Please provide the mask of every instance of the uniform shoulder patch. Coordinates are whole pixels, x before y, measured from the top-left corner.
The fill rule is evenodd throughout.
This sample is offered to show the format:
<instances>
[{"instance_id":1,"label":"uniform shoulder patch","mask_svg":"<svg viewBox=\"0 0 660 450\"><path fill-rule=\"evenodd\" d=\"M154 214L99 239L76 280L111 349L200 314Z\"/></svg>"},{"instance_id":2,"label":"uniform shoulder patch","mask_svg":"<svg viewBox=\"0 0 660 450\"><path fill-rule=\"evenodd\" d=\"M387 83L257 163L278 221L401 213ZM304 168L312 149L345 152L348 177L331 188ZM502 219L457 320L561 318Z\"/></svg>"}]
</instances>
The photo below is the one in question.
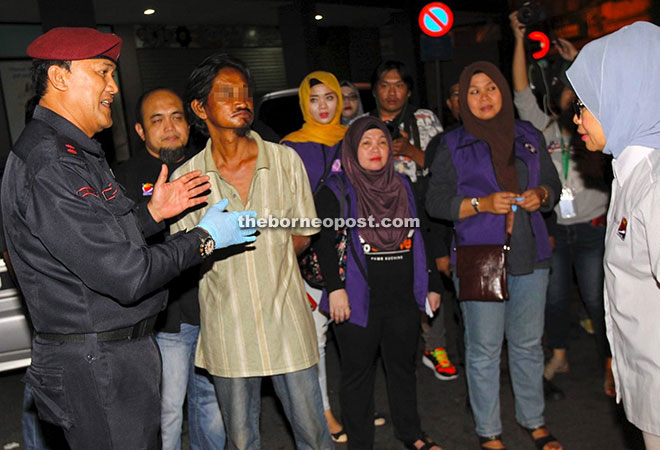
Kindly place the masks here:
<instances>
[{"instance_id":1,"label":"uniform shoulder patch","mask_svg":"<svg viewBox=\"0 0 660 450\"><path fill-rule=\"evenodd\" d=\"M83 150L78 143L64 136L58 136L57 138L56 151L57 157L60 162L66 164L78 167L84 167L87 163L85 158L83 155Z\"/></svg>"},{"instance_id":2,"label":"uniform shoulder patch","mask_svg":"<svg viewBox=\"0 0 660 450\"><path fill-rule=\"evenodd\" d=\"M63 157L61 156L73 157L77 159L83 159L81 154L82 150L76 142L64 136L59 135L57 138L57 146L58 156Z\"/></svg>"}]
</instances>

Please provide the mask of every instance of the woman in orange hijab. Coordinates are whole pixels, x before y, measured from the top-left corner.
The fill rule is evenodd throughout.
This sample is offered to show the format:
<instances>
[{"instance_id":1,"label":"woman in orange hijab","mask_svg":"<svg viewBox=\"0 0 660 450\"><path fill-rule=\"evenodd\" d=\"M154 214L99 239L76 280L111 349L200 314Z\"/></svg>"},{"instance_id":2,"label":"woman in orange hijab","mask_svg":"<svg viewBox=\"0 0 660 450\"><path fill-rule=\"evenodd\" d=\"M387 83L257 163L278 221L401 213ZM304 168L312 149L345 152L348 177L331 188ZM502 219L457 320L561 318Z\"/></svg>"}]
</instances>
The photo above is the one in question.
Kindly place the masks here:
<instances>
[{"instance_id":1,"label":"woman in orange hijab","mask_svg":"<svg viewBox=\"0 0 660 450\"><path fill-rule=\"evenodd\" d=\"M299 100L305 123L302 128L285 136L281 143L294 149L301 158L305 166L313 192L316 193L331 173L340 171L340 143L344 136L347 127L341 125L342 97L341 89L335 76L329 72L315 71L304 77L299 89ZM320 357L319 364L319 377L325 413L331 435L335 442L343 443L347 441L347 436L342 427L332 413L328 399L325 364L325 354L326 336L330 319L315 307L313 314L316 326ZM305 283L308 296L312 298L314 306L319 304L322 291Z\"/></svg>"}]
</instances>

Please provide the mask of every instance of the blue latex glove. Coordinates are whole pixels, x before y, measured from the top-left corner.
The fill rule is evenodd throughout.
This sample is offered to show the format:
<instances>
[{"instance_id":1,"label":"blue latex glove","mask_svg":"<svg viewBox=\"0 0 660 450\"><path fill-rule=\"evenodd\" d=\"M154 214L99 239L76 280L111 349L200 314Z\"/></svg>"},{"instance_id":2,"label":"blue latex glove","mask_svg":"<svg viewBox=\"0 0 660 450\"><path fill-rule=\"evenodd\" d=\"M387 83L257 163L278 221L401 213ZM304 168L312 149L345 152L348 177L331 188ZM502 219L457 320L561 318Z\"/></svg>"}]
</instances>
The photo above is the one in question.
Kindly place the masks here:
<instances>
[{"instance_id":1,"label":"blue latex glove","mask_svg":"<svg viewBox=\"0 0 660 450\"><path fill-rule=\"evenodd\" d=\"M253 242L257 238L254 235L256 228L241 228L240 224L242 215L246 218L256 218L257 213L251 210L235 211L228 212L224 211L229 202L226 198L222 200L210 207L197 226L202 228L208 232L215 242L215 249L217 249L239 244Z\"/></svg>"}]
</instances>

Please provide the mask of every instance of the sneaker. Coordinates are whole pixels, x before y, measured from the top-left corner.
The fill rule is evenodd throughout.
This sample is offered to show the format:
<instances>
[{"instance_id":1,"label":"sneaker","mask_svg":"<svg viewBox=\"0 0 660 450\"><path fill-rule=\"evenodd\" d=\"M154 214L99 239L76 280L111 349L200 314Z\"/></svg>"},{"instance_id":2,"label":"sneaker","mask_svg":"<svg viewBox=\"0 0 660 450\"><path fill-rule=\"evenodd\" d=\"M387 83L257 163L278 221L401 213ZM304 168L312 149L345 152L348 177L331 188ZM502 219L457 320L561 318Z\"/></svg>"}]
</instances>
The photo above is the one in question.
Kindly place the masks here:
<instances>
[{"instance_id":1,"label":"sneaker","mask_svg":"<svg viewBox=\"0 0 660 450\"><path fill-rule=\"evenodd\" d=\"M447 353L445 348L440 347L433 350L425 350L422 361L425 366L434 371L436 378L445 381L456 379L458 376L458 371L448 358Z\"/></svg>"},{"instance_id":2,"label":"sneaker","mask_svg":"<svg viewBox=\"0 0 660 450\"><path fill-rule=\"evenodd\" d=\"M374 414L374 424L377 428L386 424L386 420L385 416L377 411L375 411Z\"/></svg>"}]
</instances>

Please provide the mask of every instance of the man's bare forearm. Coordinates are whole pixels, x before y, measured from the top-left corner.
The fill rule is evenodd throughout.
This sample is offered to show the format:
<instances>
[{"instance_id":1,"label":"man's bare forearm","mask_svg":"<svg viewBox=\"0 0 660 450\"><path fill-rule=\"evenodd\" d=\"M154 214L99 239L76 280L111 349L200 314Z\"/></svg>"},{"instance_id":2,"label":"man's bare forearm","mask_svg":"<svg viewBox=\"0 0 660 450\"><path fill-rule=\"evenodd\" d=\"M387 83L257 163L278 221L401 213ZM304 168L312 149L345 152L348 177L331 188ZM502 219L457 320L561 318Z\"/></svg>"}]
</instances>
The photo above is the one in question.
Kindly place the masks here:
<instances>
[{"instance_id":1,"label":"man's bare forearm","mask_svg":"<svg viewBox=\"0 0 660 450\"><path fill-rule=\"evenodd\" d=\"M293 244L294 246L294 250L297 256L299 256L309 247L311 240L309 236L292 235Z\"/></svg>"}]
</instances>

